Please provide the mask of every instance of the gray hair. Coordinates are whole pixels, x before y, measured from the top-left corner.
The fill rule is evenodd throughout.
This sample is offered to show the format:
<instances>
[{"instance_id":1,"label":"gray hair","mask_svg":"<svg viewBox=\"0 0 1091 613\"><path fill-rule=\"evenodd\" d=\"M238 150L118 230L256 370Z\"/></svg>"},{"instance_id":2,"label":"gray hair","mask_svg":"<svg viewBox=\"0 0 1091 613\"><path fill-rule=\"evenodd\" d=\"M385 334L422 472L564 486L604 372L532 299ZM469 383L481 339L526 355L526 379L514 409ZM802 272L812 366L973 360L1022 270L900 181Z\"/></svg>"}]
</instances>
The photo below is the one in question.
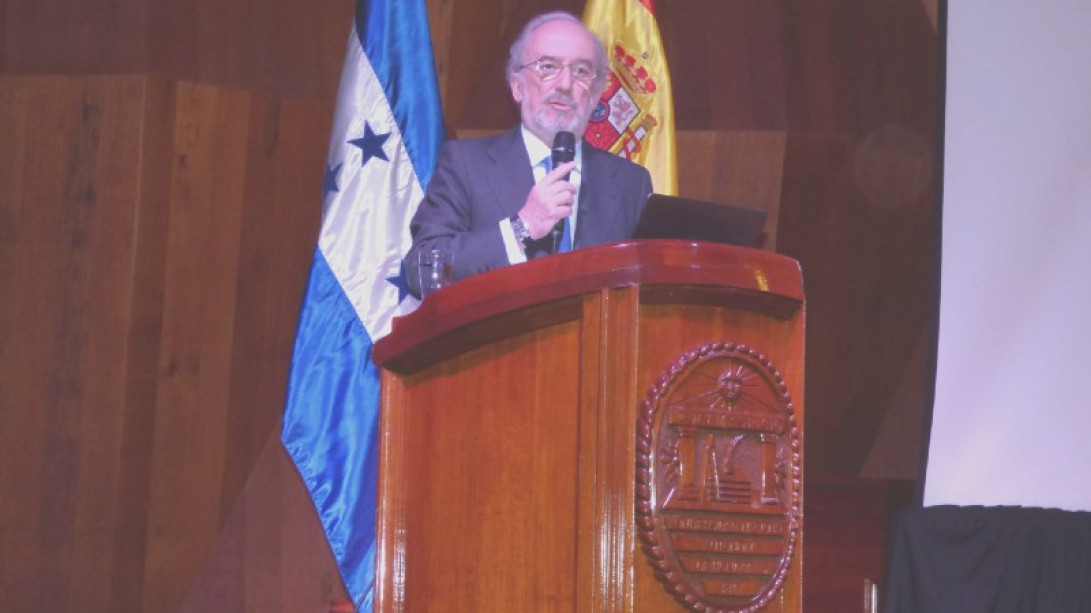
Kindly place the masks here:
<instances>
[{"instance_id":1,"label":"gray hair","mask_svg":"<svg viewBox=\"0 0 1091 613\"><path fill-rule=\"evenodd\" d=\"M563 11L557 11L539 15L530 20L524 27L520 34L511 46L509 58L506 69L506 76L509 78L517 72L523 64L522 57L527 41L532 33L541 26L554 21L566 21L576 24L582 28L593 41L594 55L592 59L596 75L593 85L593 91L600 93L604 90L608 68L607 55L599 38L585 26L581 20L570 13Z\"/></svg>"}]
</instances>

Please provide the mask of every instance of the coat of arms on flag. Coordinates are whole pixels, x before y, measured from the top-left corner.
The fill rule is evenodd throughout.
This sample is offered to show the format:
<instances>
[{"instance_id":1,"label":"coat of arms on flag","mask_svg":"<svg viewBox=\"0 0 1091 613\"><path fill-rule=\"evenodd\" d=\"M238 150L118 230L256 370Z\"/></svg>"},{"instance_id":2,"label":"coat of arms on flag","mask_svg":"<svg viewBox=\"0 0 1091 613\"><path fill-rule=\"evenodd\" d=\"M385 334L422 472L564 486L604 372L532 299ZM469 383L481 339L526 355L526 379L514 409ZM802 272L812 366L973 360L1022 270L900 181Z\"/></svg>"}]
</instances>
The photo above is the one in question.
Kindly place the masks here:
<instances>
[{"instance_id":1,"label":"coat of arms on flag","mask_svg":"<svg viewBox=\"0 0 1091 613\"><path fill-rule=\"evenodd\" d=\"M606 49L610 68L605 89L591 117L584 136L594 146L626 158L649 169L656 193L677 195L677 177L675 163L673 104L669 74L653 7L652 0L588 0L583 19L589 29L601 39Z\"/></svg>"},{"instance_id":2,"label":"coat of arms on flag","mask_svg":"<svg viewBox=\"0 0 1091 613\"><path fill-rule=\"evenodd\" d=\"M653 99L658 87L654 78L650 76L646 67L641 63L619 43L614 46L611 55L611 71L608 76L606 88L591 116L585 136L589 142L599 148L610 151L631 160L636 158L646 138L662 121L656 117Z\"/></svg>"}]
</instances>

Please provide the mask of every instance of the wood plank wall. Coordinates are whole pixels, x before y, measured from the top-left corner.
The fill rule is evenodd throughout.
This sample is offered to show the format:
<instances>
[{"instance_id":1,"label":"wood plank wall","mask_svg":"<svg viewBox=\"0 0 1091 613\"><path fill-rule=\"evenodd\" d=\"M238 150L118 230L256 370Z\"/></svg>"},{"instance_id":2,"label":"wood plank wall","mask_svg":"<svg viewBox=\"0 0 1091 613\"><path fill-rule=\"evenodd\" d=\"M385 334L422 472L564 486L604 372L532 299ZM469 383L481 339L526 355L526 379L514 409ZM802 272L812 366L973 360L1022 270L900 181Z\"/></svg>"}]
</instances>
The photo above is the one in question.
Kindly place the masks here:
<instances>
[{"instance_id":1,"label":"wood plank wall","mask_svg":"<svg viewBox=\"0 0 1091 613\"><path fill-rule=\"evenodd\" d=\"M291 344L318 225L321 172L341 61L354 3L350 0L223 3L213 0L7 0L0 9L0 493L0 611L322 611L343 592L304 493L277 442ZM806 3L760 0L690 0L657 3L675 90L681 190L688 196L759 206L770 211L776 249L803 261L808 295L808 475L850 478L869 471L876 434L889 412L920 412L919 404L896 401L896 388L921 385L908 363L928 331L938 92L935 0L822 0ZM496 132L516 121L501 72L508 43L528 16L550 9L582 10L582 0L428 0L449 133ZM915 462L902 458L894 476L915 476Z\"/></svg>"},{"instance_id":2,"label":"wood plank wall","mask_svg":"<svg viewBox=\"0 0 1091 613\"><path fill-rule=\"evenodd\" d=\"M318 101L271 100L242 90L148 77L4 77L3 129L5 180L1 280L6 296L0 305L3 426L0 445L4 452L5 499L3 575L22 599L2 610L69 610L80 601L109 603L103 611L176 610L277 424L299 302L317 229L320 171L298 180L299 168L321 168L330 110Z\"/></svg>"}]
</instances>

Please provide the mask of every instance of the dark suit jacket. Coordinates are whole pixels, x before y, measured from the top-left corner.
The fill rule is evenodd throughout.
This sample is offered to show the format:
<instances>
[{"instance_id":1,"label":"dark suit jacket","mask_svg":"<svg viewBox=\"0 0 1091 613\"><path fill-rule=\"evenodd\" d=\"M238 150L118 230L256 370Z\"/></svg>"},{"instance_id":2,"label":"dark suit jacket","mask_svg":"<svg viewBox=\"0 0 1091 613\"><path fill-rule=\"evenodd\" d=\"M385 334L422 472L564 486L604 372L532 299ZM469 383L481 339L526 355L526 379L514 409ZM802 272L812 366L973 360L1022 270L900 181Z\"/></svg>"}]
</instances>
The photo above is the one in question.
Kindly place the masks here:
<instances>
[{"instance_id":1,"label":"dark suit jacket","mask_svg":"<svg viewBox=\"0 0 1091 613\"><path fill-rule=\"evenodd\" d=\"M533 171L520 131L518 127L506 133L492 137L448 141L441 150L436 170L410 226L413 244L404 261L404 270L411 290L419 295L418 251L437 247L447 248L451 253L455 280L505 265L508 261L499 226L501 220L511 217L521 209L534 183ZM630 238L646 198L652 191L650 176L645 168L594 147L585 141L582 147L581 183L574 249ZM546 241L527 247L528 259L547 254Z\"/></svg>"}]
</instances>

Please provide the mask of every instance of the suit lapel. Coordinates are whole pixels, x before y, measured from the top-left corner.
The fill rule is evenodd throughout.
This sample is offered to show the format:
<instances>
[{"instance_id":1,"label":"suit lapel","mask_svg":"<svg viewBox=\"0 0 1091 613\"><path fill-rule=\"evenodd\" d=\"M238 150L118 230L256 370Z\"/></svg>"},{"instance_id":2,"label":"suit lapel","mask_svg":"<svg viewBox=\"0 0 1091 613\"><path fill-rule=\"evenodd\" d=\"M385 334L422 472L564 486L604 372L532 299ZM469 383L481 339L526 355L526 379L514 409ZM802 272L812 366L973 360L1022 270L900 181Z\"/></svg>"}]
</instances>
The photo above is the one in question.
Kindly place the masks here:
<instances>
[{"instance_id":1,"label":"suit lapel","mask_svg":"<svg viewBox=\"0 0 1091 613\"><path fill-rule=\"evenodd\" d=\"M490 168L481 169L495 196L495 203L499 214L503 217L508 217L518 211L525 201L534 183L533 171L518 127L498 138L487 148L486 154L489 159Z\"/></svg>"},{"instance_id":2,"label":"suit lapel","mask_svg":"<svg viewBox=\"0 0 1091 613\"><path fill-rule=\"evenodd\" d=\"M585 140L582 145L582 173L579 200L578 219L574 246L580 247L592 244L598 244L609 240L608 230L613 227L615 217L619 211L618 203L620 196L620 191L614 180L608 165L604 163L604 156L611 155L596 148Z\"/></svg>"}]
</instances>

